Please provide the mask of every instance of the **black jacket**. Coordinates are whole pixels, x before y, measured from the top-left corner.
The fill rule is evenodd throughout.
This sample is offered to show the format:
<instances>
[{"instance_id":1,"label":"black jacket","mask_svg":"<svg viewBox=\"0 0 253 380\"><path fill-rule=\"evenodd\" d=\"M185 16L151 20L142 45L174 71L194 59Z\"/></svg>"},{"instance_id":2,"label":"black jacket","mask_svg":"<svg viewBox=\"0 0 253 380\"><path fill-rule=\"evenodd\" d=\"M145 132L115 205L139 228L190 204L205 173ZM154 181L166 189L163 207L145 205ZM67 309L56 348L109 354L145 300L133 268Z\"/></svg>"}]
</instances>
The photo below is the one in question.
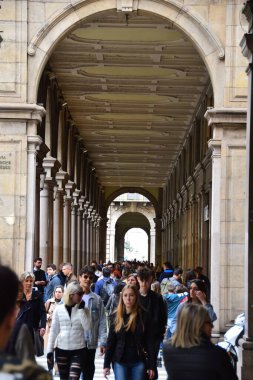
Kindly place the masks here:
<instances>
[{"instance_id":1,"label":"black jacket","mask_svg":"<svg viewBox=\"0 0 253 380\"><path fill-rule=\"evenodd\" d=\"M155 339L156 340L163 341L167 323L167 307L165 302L163 298L160 294L156 293L151 290L150 289L145 297L140 295L139 300L140 304L143 308L148 314L151 321L152 319L152 329Z\"/></svg>"},{"instance_id":2,"label":"black jacket","mask_svg":"<svg viewBox=\"0 0 253 380\"><path fill-rule=\"evenodd\" d=\"M137 319L136 328L133 334L140 360L146 361L144 350L147 354L147 369L154 369L155 367L154 337L153 337L151 324L144 312L140 310ZM123 357L126 344L126 331L123 327L119 332L115 333L115 323L114 325L115 312L111 317L111 322L108 336L104 361L104 368L110 368L110 364L113 362L121 362Z\"/></svg>"},{"instance_id":3,"label":"black jacket","mask_svg":"<svg viewBox=\"0 0 253 380\"><path fill-rule=\"evenodd\" d=\"M23 299L21 303L20 310L17 317L17 321L21 321L18 323L25 323L29 330L33 340L34 338L34 330L41 328L46 328L46 312L43 300L39 292L40 291L33 290L31 300L27 301L24 294Z\"/></svg>"},{"instance_id":4,"label":"black jacket","mask_svg":"<svg viewBox=\"0 0 253 380\"><path fill-rule=\"evenodd\" d=\"M206 340L199 346L188 348L176 348L171 346L168 341L164 343L163 350L164 362L167 373L170 380L239 380L233 368L228 355L225 350L217 346L213 345L210 341Z\"/></svg>"}]
</instances>

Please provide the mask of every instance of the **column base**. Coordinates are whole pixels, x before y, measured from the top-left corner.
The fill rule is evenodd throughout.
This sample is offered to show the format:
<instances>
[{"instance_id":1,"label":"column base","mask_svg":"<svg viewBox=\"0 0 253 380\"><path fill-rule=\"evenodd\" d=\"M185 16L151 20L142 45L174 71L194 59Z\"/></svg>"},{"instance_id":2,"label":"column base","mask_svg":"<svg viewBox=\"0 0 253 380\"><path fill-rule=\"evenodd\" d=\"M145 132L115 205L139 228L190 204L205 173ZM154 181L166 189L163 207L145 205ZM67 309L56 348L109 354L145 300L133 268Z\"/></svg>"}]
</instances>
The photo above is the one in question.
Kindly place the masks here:
<instances>
[{"instance_id":1,"label":"column base","mask_svg":"<svg viewBox=\"0 0 253 380\"><path fill-rule=\"evenodd\" d=\"M252 380L253 366L253 341L247 341L243 339L242 338L239 342L239 349L238 358L237 373L240 380Z\"/></svg>"}]
</instances>

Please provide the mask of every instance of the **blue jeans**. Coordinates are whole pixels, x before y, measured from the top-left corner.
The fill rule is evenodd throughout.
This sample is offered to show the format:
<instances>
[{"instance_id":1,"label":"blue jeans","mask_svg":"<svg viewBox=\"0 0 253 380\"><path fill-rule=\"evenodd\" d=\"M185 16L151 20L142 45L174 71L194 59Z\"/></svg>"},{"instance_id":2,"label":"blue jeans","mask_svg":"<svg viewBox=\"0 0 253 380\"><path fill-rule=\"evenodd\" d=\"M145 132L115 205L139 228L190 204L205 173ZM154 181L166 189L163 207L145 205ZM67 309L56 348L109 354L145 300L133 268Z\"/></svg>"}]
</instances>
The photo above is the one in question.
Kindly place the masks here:
<instances>
[{"instance_id":1,"label":"blue jeans","mask_svg":"<svg viewBox=\"0 0 253 380\"><path fill-rule=\"evenodd\" d=\"M113 369L115 377L115 380L144 380L145 366L144 362L140 361L138 361L139 362L125 364L127 363L121 364L117 362L116 361L113 365Z\"/></svg>"}]
</instances>

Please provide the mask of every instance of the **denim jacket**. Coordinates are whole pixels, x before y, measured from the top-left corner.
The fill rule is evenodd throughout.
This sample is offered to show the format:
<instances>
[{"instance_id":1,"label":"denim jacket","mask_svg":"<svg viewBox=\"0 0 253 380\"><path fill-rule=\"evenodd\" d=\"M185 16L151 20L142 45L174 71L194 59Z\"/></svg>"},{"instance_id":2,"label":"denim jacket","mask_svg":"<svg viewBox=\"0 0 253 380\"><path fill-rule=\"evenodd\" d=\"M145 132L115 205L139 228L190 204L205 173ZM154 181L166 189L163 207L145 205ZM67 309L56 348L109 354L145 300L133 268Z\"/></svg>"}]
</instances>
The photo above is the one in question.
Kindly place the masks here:
<instances>
[{"instance_id":1,"label":"denim jacket","mask_svg":"<svg viewBox=\"0 0 253 380\"><path fill-rule=\"evenodd\" d=\"M87 345L88 349L95 349L99 346L106 346L107 334L106 319L103 302L100 296L92 292L91 293L87 307L89 309L91 317L91 327L88 332L89 340L88 338Z\"/></svg>"}]
</instances>

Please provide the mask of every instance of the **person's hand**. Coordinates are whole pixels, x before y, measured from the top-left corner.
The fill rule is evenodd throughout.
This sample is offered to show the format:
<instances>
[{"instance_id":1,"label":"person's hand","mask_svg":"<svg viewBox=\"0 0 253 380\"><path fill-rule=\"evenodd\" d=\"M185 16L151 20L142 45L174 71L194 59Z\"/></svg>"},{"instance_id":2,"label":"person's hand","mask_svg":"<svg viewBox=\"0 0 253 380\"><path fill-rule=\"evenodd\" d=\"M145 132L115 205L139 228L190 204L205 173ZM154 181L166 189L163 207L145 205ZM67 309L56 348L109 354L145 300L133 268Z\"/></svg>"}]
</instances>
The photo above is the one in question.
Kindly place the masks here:
<instances>
[{"instance_id":1,"label":"person's hand","mask_svg":"<svg viewBox=\"0 0 253 380\"><path fill-rule=\"evenodd\" d=\"M154 379L155 375L155 374L154 370L148 369L147 371L148 377L150 380Z\"/></svg>"},{"instance_id":2,"label":"person's hand","mask_svg":"<svg viewBox=\"0 0 253 380\"><path fill-rule=\"evenodd\" d=\"M205 305L207 303L206 298L206 294L203 292L198 290L196 293L196 296L203 305Z\"/></svg>"},{"instance_id":3,"label":"person's hand","mask_svg":"<svg viewBox=\"0 0 253 380\"><path fill-rule=\"evenodd\" d=\"M104 377L107 378L107 376L111 375L110 374L110 369L109 368L105 368L103 369Z\"/></svg>"},{"instance_id":4,"label":"person's hand","mask_svg":"<svg viewBox=\"0 0 253 380\"><path fill-rule=\"evenodd\" d=\"M100 348L100 355L103 356L105 352L105 348L106 350L105 346L100 346L99 350Z\"/></svg>"},{"instance_id":5,"label":"person's hand","mask_svg":"<svg viewBox=\"0 0 253 380\"><path fill-rule=\"evenodd\" d=\"M41 328L39 333L42 338L44 336L46 331L45 328Z\"/></svg>"}]
</instances>

